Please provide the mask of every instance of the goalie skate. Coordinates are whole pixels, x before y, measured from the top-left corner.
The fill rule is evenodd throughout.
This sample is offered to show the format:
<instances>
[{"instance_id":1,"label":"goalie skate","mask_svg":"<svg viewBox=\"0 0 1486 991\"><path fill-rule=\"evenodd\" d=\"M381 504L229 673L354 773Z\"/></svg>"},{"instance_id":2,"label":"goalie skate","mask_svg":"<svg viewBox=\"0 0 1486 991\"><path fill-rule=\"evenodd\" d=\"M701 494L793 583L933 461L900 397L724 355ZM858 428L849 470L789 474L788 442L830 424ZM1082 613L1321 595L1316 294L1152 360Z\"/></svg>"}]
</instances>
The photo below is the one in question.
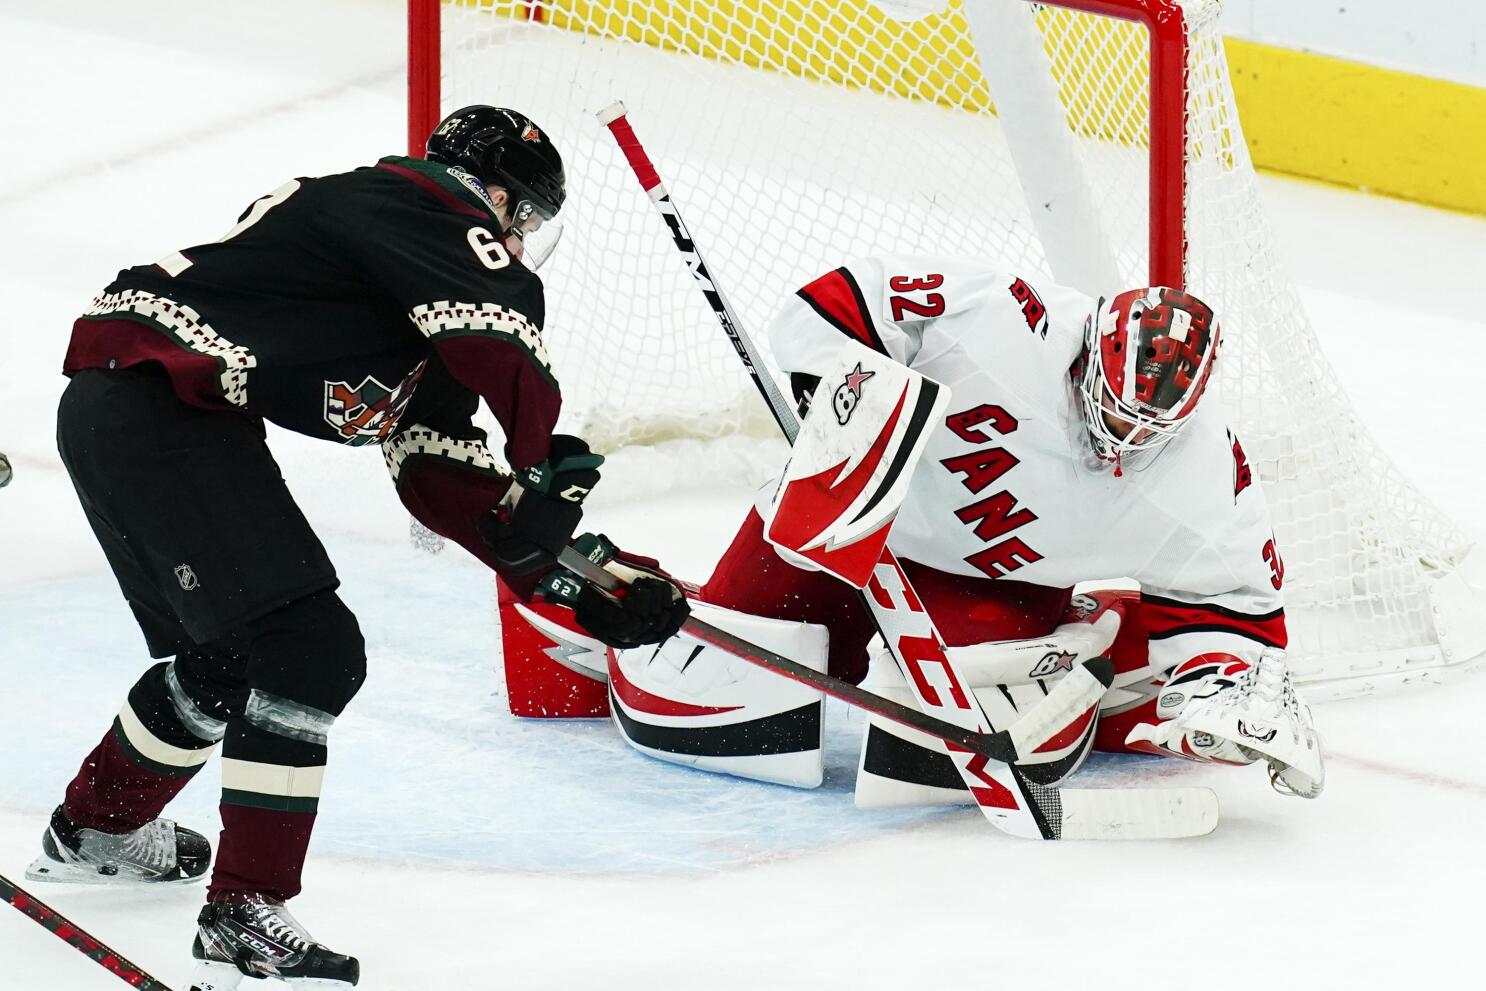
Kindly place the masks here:
<instances>
[{"instance_id":1,"label":"goalie skate","mask_svg":"<svg viewBox=\"0 0 1486 991\"><path fill-rule=\"evenodd\" d=\"M1319 797L1324 785L1324 757L1308 706L1297 698L1282 650L1266 649L1257 664L1248 671L1235 689L1221 693L1197 707L1184 721L1190 730L1230 741L1247 753L1268 761L1271 784L1281 793L1309 798Z\"/></svg>"},{"instance_id":2,"label":"goalie skate","mask_svg":"<svg viewBox=\"0 0 1486 991\"><path fill-rule=\"evenodd\" d=\"M165 819L157 819L132 832L113 834L74 826L58 807L42 840L43 853L28 868L24 876L31 881L95 884L184 883L198 880L208 868L211 858L210 844L204 836Z\"/></svg>"},{"instance_id":3,"label":"goalie skate","mask_svg":"<svg viewBox=\"0 0 1486 991\"><path fill-rule=\"evenodd\" d=\"M1239 661L1225 668L1223 674L1206 676L1176 692L1171 707L1181 709L1159 723L1141 723L1133 727L1125 743L1133 749L1169 754L1197 761L1244 764L1264 759L1268 764L1271 783L1280 794L1317 798L1324 787L1324 755L1308 706L1297 698L1282 651L1269 647L1253 667Z\"/></svg>"}]
</instances>

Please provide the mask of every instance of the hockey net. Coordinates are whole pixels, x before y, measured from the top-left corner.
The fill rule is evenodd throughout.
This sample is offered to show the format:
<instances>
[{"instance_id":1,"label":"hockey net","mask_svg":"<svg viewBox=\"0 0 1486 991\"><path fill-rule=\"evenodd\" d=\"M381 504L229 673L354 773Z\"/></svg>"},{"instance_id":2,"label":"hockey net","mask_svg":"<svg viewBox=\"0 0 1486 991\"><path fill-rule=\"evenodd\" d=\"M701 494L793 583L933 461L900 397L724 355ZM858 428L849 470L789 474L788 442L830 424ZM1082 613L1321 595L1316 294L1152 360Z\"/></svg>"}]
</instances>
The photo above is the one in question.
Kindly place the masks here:
<instances>
[{"instance_id":1,"label":"hockey net","mask_svg":"<svg viewBox=\"0 0 1486 991\"><path fill-rule=\"evenodd\" d=\"M603 449L701 441L736 452L764 447L774 428L651 207L593 113L622 98L744 325L759 338L775 305L801 284L855 256L883 251L991 255L1093 292L1112 286L1185 283L1219 312L1226 336L1219 385L1271 506L1284 559L1292 661L1311 698L1359 694L1467 668L1486 651L1481 553L1467 561L1467 540L1403 478L1362 428L1316 342L1294 288L1277 264L1229 83L1215 0L964 0L633 0L410 0L410 146L420 145L443 112L481 101L521 108L557 139L569 172L564 244L542 273L549 287L546 342L564 381L565 425Z\"/></svg>"}]
</instances>

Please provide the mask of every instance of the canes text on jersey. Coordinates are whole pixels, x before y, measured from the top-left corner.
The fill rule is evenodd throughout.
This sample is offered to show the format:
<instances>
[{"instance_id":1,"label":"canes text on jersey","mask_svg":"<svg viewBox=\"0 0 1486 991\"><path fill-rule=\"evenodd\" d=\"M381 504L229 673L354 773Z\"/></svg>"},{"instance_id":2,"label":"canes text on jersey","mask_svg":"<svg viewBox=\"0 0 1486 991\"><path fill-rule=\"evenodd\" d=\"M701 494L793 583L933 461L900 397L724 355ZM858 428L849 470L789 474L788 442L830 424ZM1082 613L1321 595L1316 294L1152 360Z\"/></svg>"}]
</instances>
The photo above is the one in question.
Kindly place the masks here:
<instances>
[{"instance_id":1,"label":"canes text on jersey","mask_svg":"<svg viewBox=\"0 0 1486 991\"><path fill-rule=\"evenodd\" d=\"M1017 508L1017 497L1004 488L956 511L955 515L964 525L973 525L975 535L989 545L964 559L990 577L1001 577L1044 557L1019 538L1008 534L1038 519L1037 515L1025 507ZM1017 419L999 405L981 403L975 407L947 416L945 426L967 443L989 445L967 453L944 459L941 464L950 471L961 476L961 484L973 494L981 493L1019 463L1019 459L997 443L980 427L985 426L1002 435L1013 433L1018 427Z\"/></svg>"}]
</instances>

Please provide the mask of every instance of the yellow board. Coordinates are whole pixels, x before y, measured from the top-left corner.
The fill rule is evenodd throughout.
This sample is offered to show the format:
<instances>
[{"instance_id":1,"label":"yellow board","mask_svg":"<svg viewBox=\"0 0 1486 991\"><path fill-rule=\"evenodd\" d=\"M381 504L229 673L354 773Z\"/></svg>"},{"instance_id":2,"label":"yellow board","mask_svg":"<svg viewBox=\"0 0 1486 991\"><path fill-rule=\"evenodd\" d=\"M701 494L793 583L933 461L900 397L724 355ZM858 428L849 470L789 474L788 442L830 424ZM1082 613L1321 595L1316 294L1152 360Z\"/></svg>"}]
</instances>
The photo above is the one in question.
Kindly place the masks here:
<instances>
[{"instance_id":1,"label":"yellow board","mask_svg":"<svg viewBox=\"0 0 1486 991\"><path fill-rule=\"evenodd\" d=\"M853 5L829 5L813 0L565 0L548 11L546 19L556 27L620 38L724 61L771 69L804 79L819 80L910 98L929 100L972 111L989 109L989 96L957 1L945 12L910 23L895 22L866 0Z\"/></svg>"},{"instance_id":2,"label":"yellow board","mask_svg":"<svg viewBox=\"0 0 1486 991\"><path fill-rule=\"evenodd\" d=\"M501 15L540 20L560 29L625 40L724 62L768 69L785 75L936 103L968 112L996 112L961 10L964 0L946 0L945 9L911 22L895 21L867 0L522 0L466 0L461 6L483 7ZM1146 103L1143 65L1148 58L1143 31L1131 23L1043 7L1037 13L1049 62L1074 130L1125 143L1144 143L1147 134L1114 132L1115 122L1140 121L1140 114L1111 113L1109 106ZM1094 33L1107 62L1123 65L1121 72L1097 76L1064 59L1068 52L1088 43Z\"/></svg>"},{"instance_id":3,"label":"yellow board","mask_svg":"<svg viewBox=\"0 0 1486 991\"><path fill-rule=\"evenodd\" d=\"M1486 213L1486 90L1329 57L1229 38L1225 42L1232 81L1250 154L1258 168L1304 176L1458 210Z\"/></svg>"}]
</instances>

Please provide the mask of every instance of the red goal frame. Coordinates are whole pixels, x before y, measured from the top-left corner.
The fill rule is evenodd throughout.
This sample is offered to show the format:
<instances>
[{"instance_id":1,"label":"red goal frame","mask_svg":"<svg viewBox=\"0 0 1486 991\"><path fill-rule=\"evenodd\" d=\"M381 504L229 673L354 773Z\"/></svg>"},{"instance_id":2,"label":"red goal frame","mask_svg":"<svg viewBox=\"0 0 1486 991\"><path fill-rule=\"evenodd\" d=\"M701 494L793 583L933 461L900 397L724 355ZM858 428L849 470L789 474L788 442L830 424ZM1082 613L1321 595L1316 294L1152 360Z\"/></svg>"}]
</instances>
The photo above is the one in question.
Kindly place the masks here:
<instances>
[{"instance_id":1,"label":"red goal frame","mask_svg":"<svg viewBox=\"0 0 1486 991\"><path fill-rule=\"evenodd\" d=\"M1150 40L1150 134L1148 258L1150 284L1184 288L1186 280L1186 161L1188 62L1188 31L1184 12L1176 0L1038 0L1051 6L1139 23L1147 29ZM408 0L408 155L421 158L427 138L442 116L441 0ZM543 0L529 0L526 15L539 20Z\"/></svg>"}]
</instances>

